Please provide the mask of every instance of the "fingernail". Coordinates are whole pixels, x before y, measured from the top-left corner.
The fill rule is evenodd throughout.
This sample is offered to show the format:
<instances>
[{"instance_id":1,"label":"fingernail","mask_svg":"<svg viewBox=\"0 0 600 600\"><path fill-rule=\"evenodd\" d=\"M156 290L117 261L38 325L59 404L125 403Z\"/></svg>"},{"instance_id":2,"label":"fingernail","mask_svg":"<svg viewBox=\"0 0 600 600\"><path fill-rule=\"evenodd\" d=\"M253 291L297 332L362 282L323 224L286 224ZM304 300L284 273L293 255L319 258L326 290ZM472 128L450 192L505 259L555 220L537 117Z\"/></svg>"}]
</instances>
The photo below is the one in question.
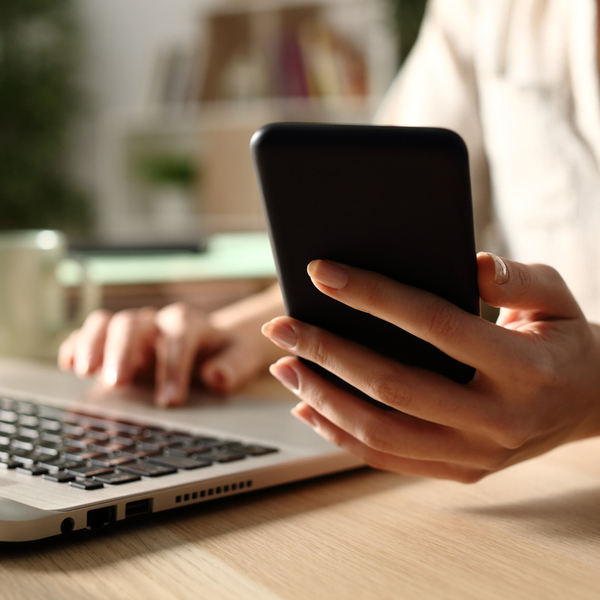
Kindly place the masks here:
<instances>
[{"instance_id":1,"label":"fingernail","mask_svg":"<svg viewBox=\"0 0 600 600\"><path fill-rule=\"evenodd\" d=\"M75 371L78 376L83 377L88 376L90 369L90 365L88 357L82 358L78 357L75 364Z\"/></svg>"},{"instance_id":2,"label":"fingernail","mask_svg":"<svg viewBox=\"0 0 600 600\"><path fill-rule=\"evenodd\" d=\"M282 383L286 388L296 394L299 390L299 380L297 372L292 368L286 364L285 365L279 362L272 365L269 369L272 375Z\"/></svg>"},{"instance_id":3,"label":"fingernail","mask_svg":"<svg viewBox=\"0 0 600 600\"><path fill-rule=\"evenodd\" d=\"M321 260L311 261L307 269L309 275L313 280L333 289L341 289L345 287L348 282L349 276L348 272L343 268L336 264L329 261Z\"/></svg>"},{"instance_id":4,"label":"fingernail","mask_svg":"<svg viewBox=\"0 0 600 600\"><path fill-rule=\"evenodd\" d=\"M118 373L116 367L113 365L106 365L103 370L103 380L107 386L113 387L117 384L118 378Z\"/></svg>"},{"instance_id":5,"label":"fingernail","mask_svg":"<svg viewBox=\"0 0 600 600\"><path fill-rule=\"evenodd\" d=\"M508 280L508 269L506 263L499 257L494 254L490 253L489 254L492 258L494 262L495 269L495 273L494 282L499 285L505 284Z\"/></svg>"},{"instance_id":6,"label":"fingernail","mask_svg":"<svg viewBox=\"0 0 600 600\"><path fill-rule=\"evenodd\" d=\"M158 394L156 399L158 405L165 408L171 406L177 405L179 403L178 400L178 386L172 382L169 382L164 384Z\"/></svg>"},{"instance_id":7,"label":"fingernail","mask_svg":"<svg viewBox=\"0 0 600 600\"><path fill-rule=\"evenodd\" d=\"M233 380L234 374L231 368L226 364L221 364L215 365L209 371L205 373L205 384L210 388L217 392L224 393L232 387L231 383Z\"/></svg>"},{"instance_id":8,"label":"fingernail","mask_svg":"<svg viewBox=\"0 0 600 600\"><path fill-rule=\"evenodd\" d=\"M295 332L291 326L281 323L276 319L263 325L262 330L261 330L264 335L279 345L290 350L296 346L297 342L297 337Z\"/></svg>"},{"instance_id":9,"label":"fingernail","mask_svg":"<svg viewBox=\"0 0 600 600\"><path fill-rule=\"evenodd\" d=\"M301 421L313 428L317 428L317 423L312 414L312 409L308 408L305 402L300 401L291 411L292 415Z\"/></svg>"}]
</instances>

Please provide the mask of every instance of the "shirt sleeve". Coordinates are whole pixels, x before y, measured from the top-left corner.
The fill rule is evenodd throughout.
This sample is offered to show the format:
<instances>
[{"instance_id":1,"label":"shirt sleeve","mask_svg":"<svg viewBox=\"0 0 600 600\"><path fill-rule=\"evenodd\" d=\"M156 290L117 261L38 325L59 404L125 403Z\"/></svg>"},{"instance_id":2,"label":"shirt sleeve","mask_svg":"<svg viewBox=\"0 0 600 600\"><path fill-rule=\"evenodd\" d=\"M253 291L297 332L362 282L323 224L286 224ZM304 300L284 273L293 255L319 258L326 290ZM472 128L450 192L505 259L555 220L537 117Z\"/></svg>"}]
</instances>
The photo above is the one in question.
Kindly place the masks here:
<instances>
[{"instance_id":1,"label":"shirt sleeve","mask_svg":"<svg viewBox=\"0 0 600 600\"><path fill-rule=\"evenodd\" d=\"M430 0L427 8L418 39L403 67L390 88L375 116L375 124L445 127L456 132L465 140L469 154L477 243L480 248L498 251L491 225L490 179L488 165L484 149L474 57L475 32L477 13L475 0Z\"/></svg>"}]
</instances>

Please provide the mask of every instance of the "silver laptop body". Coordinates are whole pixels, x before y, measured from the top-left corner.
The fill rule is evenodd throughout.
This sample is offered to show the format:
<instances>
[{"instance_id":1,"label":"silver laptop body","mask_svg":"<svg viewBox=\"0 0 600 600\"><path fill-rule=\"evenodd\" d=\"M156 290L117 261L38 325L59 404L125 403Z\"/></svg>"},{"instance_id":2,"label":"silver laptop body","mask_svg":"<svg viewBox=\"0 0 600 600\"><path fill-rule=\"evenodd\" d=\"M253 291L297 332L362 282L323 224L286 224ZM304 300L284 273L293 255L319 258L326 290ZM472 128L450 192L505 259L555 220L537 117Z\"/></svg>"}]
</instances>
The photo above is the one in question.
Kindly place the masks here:
<instances>
[{"instance_id":1,"label":"silver laptop body","mask_svg":"<svg viewBox=\"0 0 600 600\"><path fill-rule=\"evenodd\" d=\"M164 410L152 407L149 389L130 389L110 392L89 381L83 382L52 367L17 360L1 359L0 364L0 444L0 515L0 542L31 541L85 529L99 529L122 520L328 474L361 466L358 460L326 442L290 415L291 404L287 401L259 400L241 397L225 399L195 394L185 408ZM71 432L98 435L108 457L116 463L98 476L90 459L69 462L64 456L86 457L84 448L61 454L57 434L62 435L62 427ZM114 451L111 441L129 435L134 445ZM214 440L199 454L192 451L204 440ZM41 421L42 437L35 438L32 425ZM126 455L130 460L118 463L118 454ZM80 462L72 470L64 469L65 465ZM129 449L140 455L135 460ZM224 449L230 453L221 461ZM102 454L94 460L102 463ZM81 439L71 434L70 440Z\"/></svg>"}]
</instances>

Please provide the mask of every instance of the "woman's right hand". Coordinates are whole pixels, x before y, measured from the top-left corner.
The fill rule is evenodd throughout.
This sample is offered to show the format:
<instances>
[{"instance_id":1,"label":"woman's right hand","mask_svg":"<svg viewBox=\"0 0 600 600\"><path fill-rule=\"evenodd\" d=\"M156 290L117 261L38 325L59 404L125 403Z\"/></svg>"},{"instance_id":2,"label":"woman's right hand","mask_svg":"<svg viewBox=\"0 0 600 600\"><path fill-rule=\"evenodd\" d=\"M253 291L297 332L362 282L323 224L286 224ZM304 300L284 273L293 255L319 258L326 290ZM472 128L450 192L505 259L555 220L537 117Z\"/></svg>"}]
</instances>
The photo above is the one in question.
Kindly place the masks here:
<instances>
[{"instance_id":1,"label":"woman's right hand","mask_svg":"<svg viewBox=\"0 0 600 600\"><path fill-rule=\"evenodd\" d=\"M89 315L81 328L71 333L60 347L58 361L60 368L66 371L73 371L80 377L97 376L109 387L129 385L137 379L155 374L155 404L165 407L178 406L185 403L191 383L196 380L212 391L223 394L234 393L280 356L274 356L272 344L268 343L260 333L260 327L266 321L282 311L280 291L275 286L266 291L208 315L187 303L174 303L160 310L149 307L112 313L106 310L96 310Z\"/></svg>"}]
</instances>

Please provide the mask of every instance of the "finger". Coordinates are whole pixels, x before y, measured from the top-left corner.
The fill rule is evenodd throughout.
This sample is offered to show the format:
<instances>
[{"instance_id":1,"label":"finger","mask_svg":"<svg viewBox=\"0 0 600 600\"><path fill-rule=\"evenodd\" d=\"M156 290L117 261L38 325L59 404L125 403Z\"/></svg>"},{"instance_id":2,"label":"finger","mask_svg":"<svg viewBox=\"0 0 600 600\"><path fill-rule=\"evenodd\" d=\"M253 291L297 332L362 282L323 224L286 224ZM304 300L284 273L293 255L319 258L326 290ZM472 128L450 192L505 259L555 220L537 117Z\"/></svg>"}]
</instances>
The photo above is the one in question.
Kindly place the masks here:
<instances>
[{"instance_id":1,"label":"finger","mask_svg":"<svg viewBox=\"0 0 600 600\"><path fill-rule=\"evenodd\" d=\"M211 354L224 341L224 336L209 326L204 316L192 307L183 303L175 303L161 310L156 316L156 323L160 332L156 346L156 403L162 407L182 405L187 399L195 361Z\"/></svg>"},{"instance_id":2,"label":"finger","mask_svg":"<svg viewBox=\"0 0 600 600\"><path fill-rule=\"evenodd\" d=\"M228 394L239 390L255 377L261 371L266 369L267 365L277 360L282 354L277 348L260 334L260 328L265 319L271 317L263 312L258 318L252 318L243 323L238 324L235 329L222 331L228 338L216 351L213 356L206 359L200 366L201 379L208 388L219 393Z\"/></svg>"},{"instance_id":3,"label":"finger","mask_svg":"<svg viewBox=\"0 0 600 600\"><path fill-rule=\"evenodd\" d=\"M106 310L100 309L89 314L74 340L73 357L73 368L76 374L83 377L90 375L100 368L103 358L104 346L106 335L108 325L112 316L111 312Z\"/></svg>"},{"instance_id":4,"label":"finger","mask_svg":"<svg viewBox=\"0 0 600 600\"><path fill-rule=\"evenodd\" d=\"M466 312L448 301L429 292L406 285L375 273L328 261L317 260L310 263L308 270L314 284L321 292L358 310L372 314L430 343L457 360L483 371L498 367L498 357L509 356L515 342L506 339L506 331L479 317Z\"/></svg>"},{"instance_id":5,"label":"finger","mask_svg":"<svg viewBox=\"0 0 600 600\"><path fill-rule=\"evenodd\" d=\"M229 343L213 358L205 361L200 368L201 380L212 390L221 394L230 394L240 389L251 380L258 370L263 367L261 355L254 348L240 341L236 343Z\"/></svg>"},{"instance_id":6,"label":"finger","mask_svg":"<svg viewBox=\"0 0 600 600\"><path fill-rule=\"evenodd\" d=\"M496 406L483 396L485 381L480 378L472 385L461 385L434 373L404 365L321 329L287 317L279 317L263 326L263 333L281 347L299 356L316 363L373 398L403 413L435 423L468 431L480 430L494 432Z\"/></svg>"},{"instance_id":7,"label":"finger","mask_svg":"<svg viewBox=\"0 0 600 600\"><path fill-rule=\"evenodd\" d=\"M59 348L57 360L59 368L64 371L70 371L73 367L75 345L79 330L75 330L69 334L67 338L62 342Z\"/></svg>"},{"instance_id":8,"label":"finger","mask_svg":"<svg viewBox=\"0 0 600 600\"><path fill-rule=\"evenodd\" d=\"M335 445L342 448L366 464L374 468L397 472L405 475L431 478L448 479L465 483L473 483L479 480L488 473L483 470L470 468L440 461L431 461L417 460L388 455L373 450L328 420L303 401L291 411L294 416L311 427L325 439Z\"/></svg>"},{"instance_id":9,"label":"finger","mask_svg":"<svg viewBox=\"0 0 600 600\"><path fill-rule=\"evenodd\" d=\"M389 468L393 458L450 463L470 468L489 468L497 463L504 454L495 445L468 438L456 430L411 417L398 412L385 412L337 388L320 377L310 369L295 359L286 357L271 367L271 372L313 409L337 427L361 443L372 457L378 456L383 461L385 456L386 465L376 465L381 468Z\"/></svg>"},{"instance_id":10,"label":"finger","mask_svg":"<svg viewBox=\"0 0 600 600\"><path fill-rule=\"evenodd\" d=\"M103 379L106 384L111 386L126 385L132 382L135 377L152 359L154 352L154 345L158 331L154 321L156 310L148 307L137 310L126 310L115 314L109 322L104 346Z\"/></svg>"},{"instance_id":11,"label":"finger","mask_svg":"<svg viewBox=\"0 0 600 600\"><path fill-rule=\"evenodd\" d=\"M478 282L481 298L491 306L533 312L536 320L563 318L575 318L581 316L581 310L562 278L554 269L545 265L527 265L513 261L488 253L478 253Z\"/></svg>"}]
</instances>

